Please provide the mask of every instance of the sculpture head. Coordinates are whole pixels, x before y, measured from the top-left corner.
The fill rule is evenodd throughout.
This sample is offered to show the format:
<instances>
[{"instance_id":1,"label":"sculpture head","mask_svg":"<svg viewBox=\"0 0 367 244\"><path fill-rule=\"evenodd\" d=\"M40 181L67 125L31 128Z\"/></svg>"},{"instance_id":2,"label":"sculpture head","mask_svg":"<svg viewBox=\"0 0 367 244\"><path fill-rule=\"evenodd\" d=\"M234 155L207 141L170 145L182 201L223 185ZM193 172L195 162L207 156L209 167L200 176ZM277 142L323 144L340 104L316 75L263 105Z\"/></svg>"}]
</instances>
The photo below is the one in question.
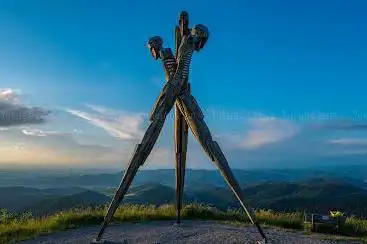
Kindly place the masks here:
<instances>
[{"instance_id":1,"label":"sculpture head","mask_svg":"<svg viewBox=\"0 0 367 244\"><path fill-rule=\"evenodd\" d=\"M188 12L186 11L181 11L179 18L179 22L184 21L184 22L188 22Z\"/></svg>"},{"instance_id":2,"label":"sculpture head","mask_svg":"<svg viewBox=\"0 0 367 244\"><path fill-rule=\"evenodd\" d=\"M203 48L207 41L209 36L209 32L207 27L201 24L197 24L199 25L195 25L191 30L191 36L193 40L195 46L195 50L198 51Z\"/></svg>"},{"instance_id":3,"label":"sculpture head","mask_svg":"<svg viewBox=\"0 0 367 244\"><path fill-rule=\"evenodd\" d=\"M162 48L163 44L163 42L162 38L158 36L154 36L148 40L148 47L154 59L156 59L160 58L160 52Z\"/></svg>"}]
</instances>

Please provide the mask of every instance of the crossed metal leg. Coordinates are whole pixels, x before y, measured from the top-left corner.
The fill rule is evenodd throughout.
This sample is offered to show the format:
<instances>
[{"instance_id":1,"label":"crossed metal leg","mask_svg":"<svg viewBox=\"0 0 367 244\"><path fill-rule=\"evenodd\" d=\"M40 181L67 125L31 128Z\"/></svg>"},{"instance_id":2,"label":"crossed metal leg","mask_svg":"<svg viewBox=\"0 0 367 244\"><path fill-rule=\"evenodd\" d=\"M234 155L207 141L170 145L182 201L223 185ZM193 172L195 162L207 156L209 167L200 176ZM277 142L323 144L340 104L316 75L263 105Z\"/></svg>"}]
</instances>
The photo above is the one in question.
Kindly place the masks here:
<instances>
[{"instance_id":1,"label":"crossed metal leg","mask_svg":"<svg viewBox=\"0 0 367 244\"><path fill-rule=\"evenodd\" d=\"M234 176L232 171L229 166L227 160L217 142L213 140L209 129L207 125L204 120L204 116L197 102L193 96L190 93L186 92L179 96L177 103L187 122L192 132L201 145L203 149L209 157L216 165L219 170L230 188L231 189L243 208L252 224L256 226L263 239L266 241L266 237L261 227L256 221L254 213L250 207L245 203L243 195L240 187L237 181Z\"/></svg>"},{"instance_id":2,"label":"crossed metal leg","mask_svg":"<svg viewBox=\"0 0 367 244\"><path fill-rule=\"evenodd\" d=\"M150 153L160 133L164 123L164 118L157 120L155 120L152 122L147 130L141 143L136 146L134 153L126 170L119 187L109 207L106 215L101 229L98 235L97 240L101 238L105 229L110 222L119 205L123 199L131 184L140 166L143 165L146 159Z\"/></svg>"},{"instance_id":3,"label":"crossed metal leg","mask_svg":"<svg viewBox=\"0 0 367 244\"><path fill-rule=\"evenodd\" d=\"M185 181L186 157L187 153L188 135L188 126L184 117L179 108L176 102L175 111L174 125L175 137L175 145L176 167L176 198L177 220L177 224L181 223L181 212L183 200L184 185Z\"/></svg>"}]
</instances>

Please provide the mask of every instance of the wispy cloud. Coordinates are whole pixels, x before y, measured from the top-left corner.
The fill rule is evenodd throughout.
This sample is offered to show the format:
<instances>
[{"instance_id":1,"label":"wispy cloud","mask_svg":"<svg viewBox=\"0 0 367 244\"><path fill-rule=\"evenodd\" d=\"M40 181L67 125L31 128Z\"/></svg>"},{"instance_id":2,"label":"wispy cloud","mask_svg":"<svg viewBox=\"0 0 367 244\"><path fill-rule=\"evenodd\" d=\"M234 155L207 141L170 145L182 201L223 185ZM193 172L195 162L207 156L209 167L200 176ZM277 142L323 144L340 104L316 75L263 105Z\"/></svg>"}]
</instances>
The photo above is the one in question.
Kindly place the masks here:
<instances>
[{"instance_id":1,"label":"wispy cloud","mask_svg":"<svg viewBox=\"0 0 367 244\"><path fill-rule=\"evenodd\" d=\"M338 121L334 121L325 123L321 123L313 125L314 128L322 129L337 130L347 130L345 131L352 130L367 130L367 123L364 121L343 120L336 120Z\"/></svg>"},{"instance_id":2,"label":"wispy cloud","mask_svg":"<svg viewBox=\"0 0 367 244\"><path fill-rule=\"evenodd\" d=\"M141 127L144 121L144 114L140 113L129 113L124 111L120 111L100 106L92 105L88 104L85 106L91 110L88 112L79 110L71 109L66 109L67 112L73 115L83 119L87 121L91 124L95 126L99 127L105 130L109 134L122 140L133 140L141 138L144 132Z\"/></svg>"},{"instance_id":3,"label":"wispy cloud","mask_svg":"<svg viewBox=\"0 0 367 244\"><path fill-rule=\"evenodd\" d=\"M354 146L352 145L359 146L366 146L367 144L367 138L359 139L361 138L343 138L341 139L336 139L330 140L327 142L331 144L342 145L349 145Z\"/></svg>"},{"instance_id":4,"label":"wispy cloud","mask_svg":"<svg viewBox=\"0 0 367 244\"><path fill-rule=\"evenodd\" d=\"M23 128L21 130L24 135L33 136L43 136L41 137L48 136L56 135L60 135L63 133L56 131L49 131L43 130L32 128Z\"/></svg>"},{"instance_id":5,"label":"wispy cloud","mask_svg":"<svg viewBox=\"0 0 367 244\"><path fill-rule=\"evenodd\" d=\"M255 119L251 119L245 124L249 127L243 138L240 142L240 146L246 149L256 149L268 144L276 143L284 140L290 138L295 135L299 132L299 128L293 122L272 117L265 117L263 118Z\"/></svg>"}]
</instances>

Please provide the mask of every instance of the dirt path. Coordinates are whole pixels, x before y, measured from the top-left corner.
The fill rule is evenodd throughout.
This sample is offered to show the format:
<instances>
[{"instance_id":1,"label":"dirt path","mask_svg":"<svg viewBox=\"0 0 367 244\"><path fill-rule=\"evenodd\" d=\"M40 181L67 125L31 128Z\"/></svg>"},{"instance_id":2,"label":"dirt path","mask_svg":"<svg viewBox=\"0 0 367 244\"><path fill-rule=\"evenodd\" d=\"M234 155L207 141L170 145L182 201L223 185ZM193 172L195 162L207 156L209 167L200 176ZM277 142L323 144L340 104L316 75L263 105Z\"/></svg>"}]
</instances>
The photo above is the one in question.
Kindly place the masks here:
<instances>
[{"instance_id":1,"label":"dirt path","mask_svg":"<svg viewBox=\"0 0 367 244\"><path fill-rule=\"evenodd\" d=\"M144 244L193 243L203 243L224 244L239 243L243 244L248 243L254 243L260 237L256 230L252 227L236 226L228 225L212 221L185 221L183 225L179 226L172 224L172 221L151 221L153 222L133 223L127 223L108 227L103 238L110 243L135 243ZM317 234L307 235L300 232L270 228L266 228L265 231L271 244L277 243L282 244L325 244L344 243L348 244L355 243L363 243L358 241L330 239L326 240L326 236ZM22 244L49 243L55 244L59 243L82 244L90 243L95 237L99 230L100 226L94 226L52 234L47 236L39 237L34 240L21 242Z\"/></svg>"}]
</instances>

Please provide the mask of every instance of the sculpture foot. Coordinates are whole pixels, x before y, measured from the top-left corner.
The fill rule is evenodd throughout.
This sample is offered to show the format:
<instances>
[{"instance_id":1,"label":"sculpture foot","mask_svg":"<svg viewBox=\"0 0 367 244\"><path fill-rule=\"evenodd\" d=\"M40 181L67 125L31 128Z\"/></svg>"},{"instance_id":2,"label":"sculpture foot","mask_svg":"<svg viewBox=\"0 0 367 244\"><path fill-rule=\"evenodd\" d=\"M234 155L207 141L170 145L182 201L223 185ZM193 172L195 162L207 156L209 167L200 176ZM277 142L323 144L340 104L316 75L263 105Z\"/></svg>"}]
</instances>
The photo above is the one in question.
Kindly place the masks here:
<instances>
[{"instance_id":1,"label":"sculpture foot","mask_svg":"<svg viewBox=\"0 0 367 244\"><path fill-rule=\"evenodd\" d=\"M268 239L264 239L260 241L257 241L257 244L264 244L268 243L267 240Z\"/></svg>"},{"instance_id":2,"label":"sculpture foot","mask_svg":"<svg viewBox=\"0 0 367 244\"><path fill-rule=\"evenodd\" d=\"M182 222L178 223L176 222L172 224L174 225L172 226L179 228L183 228L188 226L188 225Z\"/></svg>"},{"instance_id":3,"label":"sculpture foot","mask_svg":"<svg viewBox=\"0 0 367 244\"><path fill-rule=\"evenodd\" d=\"M106 244L107 242L106 241L99 238L96 238L94 239L89 243L94 244Z\"/></svg>"},{"instance_id":4,"label":"sculpture foot","mask_svg":"<svg viewBox=\"0 0 367 244\"><path fill-rule=\"evenodd\" d=\"M180 210L177 210L177 219L176 223L177 225L181 224L181 214Z\"/></svg>"}]
</instances>

